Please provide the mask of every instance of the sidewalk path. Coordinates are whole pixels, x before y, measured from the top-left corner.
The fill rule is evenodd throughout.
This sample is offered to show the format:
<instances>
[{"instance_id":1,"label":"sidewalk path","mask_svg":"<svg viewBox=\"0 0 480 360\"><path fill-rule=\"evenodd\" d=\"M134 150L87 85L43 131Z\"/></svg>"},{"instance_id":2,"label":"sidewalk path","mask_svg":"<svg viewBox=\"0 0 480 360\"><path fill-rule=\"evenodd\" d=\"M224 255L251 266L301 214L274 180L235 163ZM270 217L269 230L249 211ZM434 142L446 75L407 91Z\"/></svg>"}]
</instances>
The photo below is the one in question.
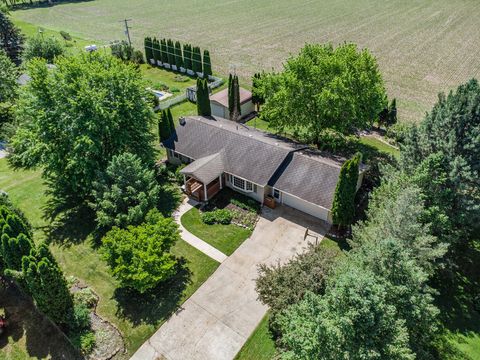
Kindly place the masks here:
<instances>
[{"instance_id":1,"label":"sidewalk path","mask_svg":"<svg viewBox=\"0 0 480 360\"><path fill-rule=\"evenodd\" d=\"M179 225L182 239L208 256L220 263L224 262L227 258L227 255L226 255L214 247L192 234L185 229L182 224L180 220L183 214L192 209L195 204L193 201L186 198L179 208L174 214L174 218L177 224Z\"/></svg>"},{"instance_id":2,"label":"sidewalk path","mask_svg":"<svg viewBox=\"0 0 480 360\"><path fill-rule=\"evenodd\" d=\"M328 228L318 220L292 209L282 206L274 210L265 209L251 237L244 242L232 255L228 257L191 297L162 325L152 337L143 344L133 356L132 360L232 360L244 344L266 313L267 307L258 301L255 289L255 279L258 275L258 264L263 263L272 264L278 261L284 262L297 252L303 251L307 244L304 238L306 226L322 238Z\"/></svg>"}]
</instances>

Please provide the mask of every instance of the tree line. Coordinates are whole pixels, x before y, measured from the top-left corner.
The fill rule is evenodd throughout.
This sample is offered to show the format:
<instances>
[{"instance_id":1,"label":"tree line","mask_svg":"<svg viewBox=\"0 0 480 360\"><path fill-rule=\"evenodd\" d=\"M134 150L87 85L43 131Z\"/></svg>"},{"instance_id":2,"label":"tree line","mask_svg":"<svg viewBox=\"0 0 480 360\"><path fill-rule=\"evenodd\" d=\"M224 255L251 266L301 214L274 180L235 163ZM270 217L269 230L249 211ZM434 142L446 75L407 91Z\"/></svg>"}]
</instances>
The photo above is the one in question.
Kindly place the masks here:
<instances>
[{"instance_id":1,"label":"tree line","mask_svg":"<svg viewBox=\"0 0 480 360\"><path fill-rule=\"evenodd\" d=\"M159 40L156 38L146 37L144 41L146 61L150 63L152 59L155 65L162 66L166 66L175 70L180 71L183 69L193 74L203 74L202 76L207 77L213 74L211 65L210 54L208 50L204 50L203 55L203 60L200 48L189 44L182 44L178 41L174 41L170 39L163 39Z\"/></svg>"}]
</instances>

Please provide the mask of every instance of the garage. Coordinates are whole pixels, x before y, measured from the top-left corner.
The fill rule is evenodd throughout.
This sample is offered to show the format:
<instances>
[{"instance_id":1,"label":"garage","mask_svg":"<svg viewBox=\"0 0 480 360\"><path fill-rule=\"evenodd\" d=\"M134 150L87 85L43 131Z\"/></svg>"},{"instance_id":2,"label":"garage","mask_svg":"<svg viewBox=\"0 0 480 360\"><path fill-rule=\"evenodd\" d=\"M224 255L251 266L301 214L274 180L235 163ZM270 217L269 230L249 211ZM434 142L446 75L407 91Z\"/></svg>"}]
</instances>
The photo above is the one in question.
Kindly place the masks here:
<instances>
[{"instance_id":1,"label":"garage","mask_svg":"<svg viewBox=\"0 0 480 360\"><path fill-rule=\"evenodd\" d=\"M331 211L322 207L306 201L287 193L282 192L281 196L281 200L282 204L293 208L301 211L308 214L326 221L331 222Z\"/></svg>"}]
</instances>

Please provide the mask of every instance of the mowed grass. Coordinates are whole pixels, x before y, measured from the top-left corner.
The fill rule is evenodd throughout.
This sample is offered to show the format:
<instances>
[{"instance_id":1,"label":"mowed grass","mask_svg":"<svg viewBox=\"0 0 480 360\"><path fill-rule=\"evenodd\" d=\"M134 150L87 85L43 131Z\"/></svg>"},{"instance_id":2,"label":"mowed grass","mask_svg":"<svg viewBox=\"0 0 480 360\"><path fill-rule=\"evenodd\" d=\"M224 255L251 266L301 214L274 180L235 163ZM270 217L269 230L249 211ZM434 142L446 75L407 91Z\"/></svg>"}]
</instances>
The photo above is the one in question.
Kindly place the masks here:
<instances>
[{"instance_id":1,"label":"mowed grass","mask_svg":"<svg viewBox=\"0 0 480 360\"><path fill-rule=\"evenodd\" d=\"M159 84L163 84L169 87L168 92L172 92L172 89L177 89L180 90L172 95L176 96L179 94L184 93L186 88L196 84L196 80L194 78L177 72L171 71L157 67L154 67L147 64L140 65L140 70L144 78L149 80L152 84L156 90L155 85Z\"/></svg>"},{"instance_id":2,"label":"mowed grass","mask_svg":"<svg viewBox=\"0 0 480 360\"><path fill-rule=\"evenodd\" d=\"M250 336L247 341L242 348L235 358L235 360L268 360L272 359L275 353L275 344L269 331L268 327L269 317L268 312L262 320L255 330Z\"/></svg>"},{"instance_id":3,"label":"mowed grass","mask_svg":"<svg viewBox=\"0 0 480 360\"><path fill-rule=\"evenodd\" d=\"M233 224L225 225L218 224L208 225L202 222L200 211L196 208L192 208L181 217L181 222L185 229L216 248L225 254L230 255L251 235L252 231Z\"/></svg>"},{"instance_id":4,"label":"mowed grass","mask_svg":"<svg viewBox=\"0 0 480 360\"><path fill-rule=\"evenodd\" d=\"M125 40L123 18L131 19L131 36L136 47L143 47L143 37L148 35L175 39L210 49L214 71L224 75L235 70L246 81L253 73L263 70L279 69L289 54L295 53L306 43L331 43L355 42L362 48L369 48L378 59L390 96L398 99L399 115L401 119L418 121L435 101L438 92L448 90L471 78L480 76L478 61L480 54L480 27L478 23L480 4L477 0L407 0L403 1L361 0L316 1L306 0L291 1L287 0L232 0L200 1L182 0L172 1L140 0L134 2L126 0L98 0L67 2L53 6L44 6L14 11L13 16L20 20L57 30L64 30L86 39L95 39L100 45L119 38Z\"/></svg>"},{"instance_id":5,"label":"mowed grass","mask_svg":"<svg viewBox=\"0 0 480 360\"><path fill-rule=\"evenodd\" d=\"M52 242L51 248L56 258L67 276L72 275L79 278L93 288L101 298L96 311L120 329L124 337L128 353L117 355L117 359L128 359L138 347L151 336L176 308L195 292L198 287L215 271L219 264L183 241L178 242L172 249L172 253L185 261L185 270L179 272L173 280L155 290L152 295L140 297L122 290L115 279L110 275L109 270L102 258L100 252L93 244L91 237L81 240L77 239L72 232L71 237L62 242ZM23 171L15 172L9 168L6 159L0 159L0 189L8 192L12 201L22 209L35 227L36 241L45 237L44 231L50 224L42 217L43 213L42 208L46 204L45 187L40 177L40 171ZM28 358L28 350L19 342L11 345L13 353L19 353L14 358ZM82 227L80 220L76 227Z\"/></svg>"}]
</instances>

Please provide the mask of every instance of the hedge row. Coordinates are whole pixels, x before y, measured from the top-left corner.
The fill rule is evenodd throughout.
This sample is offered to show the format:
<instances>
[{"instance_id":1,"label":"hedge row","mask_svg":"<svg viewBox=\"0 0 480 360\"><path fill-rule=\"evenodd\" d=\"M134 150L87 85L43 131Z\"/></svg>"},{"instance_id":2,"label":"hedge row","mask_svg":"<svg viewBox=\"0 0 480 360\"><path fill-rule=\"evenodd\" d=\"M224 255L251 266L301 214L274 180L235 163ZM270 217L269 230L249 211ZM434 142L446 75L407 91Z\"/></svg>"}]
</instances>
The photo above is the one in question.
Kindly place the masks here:
<instances>
[{"instance_id":1,"label":"hedge row","mask_svg":"<svg viewBox=\"0 0 480 360\"><path fill-rule=\"evenodd\" d=\"M187 44L182 45L179 41L174 42L170 39L161 39L146 37L144 42L145 46L145 53L148 63L153 59L156 65L179 71L184 70L194 74L203 73L203 76L208 76L212 74L210 55L208 50L204 50L203 55L203 62L200 48Z\"/></svg>"}]
</instances>

